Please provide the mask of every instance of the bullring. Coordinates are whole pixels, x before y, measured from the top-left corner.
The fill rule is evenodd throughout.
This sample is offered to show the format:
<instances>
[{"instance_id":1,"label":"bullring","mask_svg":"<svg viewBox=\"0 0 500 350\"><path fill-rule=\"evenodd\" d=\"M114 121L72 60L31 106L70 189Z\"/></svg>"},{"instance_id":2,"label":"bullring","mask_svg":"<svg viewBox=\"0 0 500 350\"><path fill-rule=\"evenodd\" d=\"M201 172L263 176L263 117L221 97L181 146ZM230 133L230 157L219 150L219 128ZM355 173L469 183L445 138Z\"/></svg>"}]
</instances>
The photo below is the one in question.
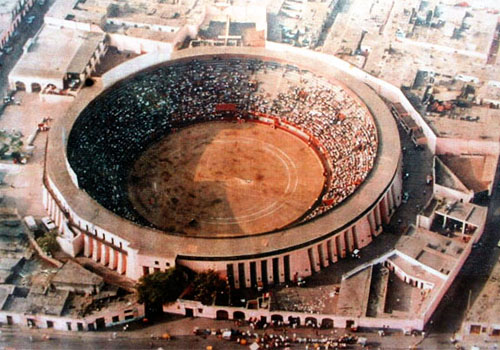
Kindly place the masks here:
<instances>
[{"instance_id":1,"label":"bullring","mask_svg":"<svg viewBox=\"0 0 500 350\"><path fill-rule=\"evenodd\" d=\"M121 81L103 92L97 87L84 91L65 119L57 122L50 133L45 178L44 203L66 238L66 250L78 255L79 251L108 267L135 279L147 273L179 264L198 270L212 268L224 276L236 287L250 287L259 282L271 284L309 275L347 255L355 249L367 246L388 220L400 201L401 185L401 156L396 124L386 106L375 93L363 84L330 66L269 50L237 48L210 48L175 52L170 60ZM280 226L240 232L193 232L152 222L131 203L126 184L130 184L130 170L139 155L163 138L191 127L201 127L205 125L255 125L268 128L269 132L283 132L299 140L303 147L312 149L321 165L319 196L307 197L311 201L302 212ZM256 179L238 178L243 185L254 185ZM168 92L172 84L181 89L178 96ZM143 85L146 77L154 77L159 72L164 72L149 84ZM131 106L123 109L116 103L118 99ZM200 105L192 99L199 95L205 96ZM200 220L186 222L196 229ZM208 82L202 77L200 72L208 72ZM131 132L130 137L124 137L123 131Z\"/></svg>"}]
</instances>

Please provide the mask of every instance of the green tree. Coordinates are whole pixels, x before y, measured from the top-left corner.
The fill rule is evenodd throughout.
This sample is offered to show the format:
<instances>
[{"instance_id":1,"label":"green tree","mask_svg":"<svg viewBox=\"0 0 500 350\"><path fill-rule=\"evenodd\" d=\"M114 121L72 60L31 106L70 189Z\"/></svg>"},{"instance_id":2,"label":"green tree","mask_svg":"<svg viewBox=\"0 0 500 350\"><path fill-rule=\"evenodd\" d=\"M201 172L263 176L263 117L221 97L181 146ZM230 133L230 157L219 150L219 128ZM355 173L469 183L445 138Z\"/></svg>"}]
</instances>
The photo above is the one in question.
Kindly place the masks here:
<instances>
[{"instance_id":1,"label":"green tree","mask_svg":"<svg viewBox=\"0 0 500 350\"><path fill-rule=\"evenodd\" d=\"M44 234L44 235L36 239L37 243L40 247L45 253L52 253L58 250L59 249L59 245L56 239L57 236L57 232L53 230Z\"/></svg>"},{"instance_id":2,"label":"green tree","mask_svg":"<svg viewBox=\"0 0 500 350\"><path fill-rule=\"evenodd\" d=\"M185 269L178 267L173 267L164 272L160 271L141 277L137 285L138 299L139 303L145 303L152 306L159 306L174 302L185 289L189 282L189 274Z\"/></svg>"},{"instance_id":3,"label":"green tree","mask_svg":"<svg viewBox=\"0 0 500 350\"><path fill-rule=\"evenodd\" d=\"M195 277L192 284L193 294L193 299L201 302L205 305L212 305L217 295L228 292L228 287L226 281L221 279L217 273L211 269L207 271L198 273Z\"/></svg>"},{"instance_id":4,"label":"green tree","mask_svg":"<svg viewBox=\"0 0 500 350\"><path fill-rule=\"evenodd\" d=\"M108 5L107 10L107 17L119 17L121 12L120 9L119 5L112 3Z\"/></svg>"}]
</instances>

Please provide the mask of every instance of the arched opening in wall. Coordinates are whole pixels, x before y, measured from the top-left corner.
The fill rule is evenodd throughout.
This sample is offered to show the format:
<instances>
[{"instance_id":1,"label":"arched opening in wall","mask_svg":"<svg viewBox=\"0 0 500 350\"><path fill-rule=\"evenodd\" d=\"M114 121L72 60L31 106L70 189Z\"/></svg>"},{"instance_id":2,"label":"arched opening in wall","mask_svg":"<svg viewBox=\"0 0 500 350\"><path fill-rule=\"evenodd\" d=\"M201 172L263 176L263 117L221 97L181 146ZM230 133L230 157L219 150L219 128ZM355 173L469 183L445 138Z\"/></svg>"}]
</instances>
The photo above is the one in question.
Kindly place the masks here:
<instances>
[{"instance_id":1,"label":"arched opening in wall","mask_svg":"<svg viewBox=\"0 0 500 350\"><path fill-rule=\"evenodd\" d=\"M312 317L306 317L305 321L305 325L311 327L317 327L317 319Z\"/></svg>"},{"instance_id":2,"label":"arched opening in wall","mask_svg":"<svg viewBox=\"0 0 500 350\"><path fill-rule=\"evenodd\" d=\"M328 318L324 318L321 323L321 328L332 328L334 327L334 323L332 319Z\"/></svg>"},{"instance_id":3,"label":"arched opening in wall","mask_svg":"<svg viewBox=\"0 0 500 350\"><path fill-rule=\"evenodd\" d=\"M356 328L355 321L353 320L347 320L346 323L346 327L344 328L349 329L354 329Z\"/></svg>"},{"instance_id":4,"label":"arched opening in wall","mask_svg":"<svg viewBox=\"0 0 500 350\"><path fill-rule=\"evenodd\" d=\"M282 323L283 321L283 317L281 315L275 314L273 315L271 315L271 323L276 324L280 322Z\"/></svg>"},{"instance_id":5,"label":"arched opening in wall","mask_svg":"<svg viewBox=\"0 0 500 350\"><path fill-rule=\"evenodd\" d=\"M41 90L41 86L40 84L35 82L31 84L31 88L32 92L40 92Z\"/></svg>"},{"instance_id":6,"label":"arched opening in wall","mask_svg":"<svg viewBox=\"0 0 500 350\"><path fill-rule=\"evenodd\" d=\"M15 82L16 90L21 91L25 91L26 89L26 87L24 83L20 81Z\"/></svg>"},{"instance_id":7,"label":"arched opening in wall","mask_svg":"<svg viewBox=\"0 0 500 350\"><path fill-rule=\"evenodd\" d=\"M219 320L227 320L229 319L229 315L227 311L223 310L218 310L216 313L216 319Z\"/></svg>"},{"instance_id":8,"label":"arched opening in wall","mask_svg":"<svg viewBox=\"0 0 500 350\"><path fill-rule=\"evenodd\" d=\"M288 321L291 326L296 325L296 326L300 326L301 322L300 323L300 318L298 317L289 316L288 319Z\"/></svg>"},{"instance_id":9,"label":"arched opening in wall","mask_svg":"<svg viewBox=\"0 0 500 350\"><path fill-rule=\"evenodd\" d=\"M238 320L245 320L245 316L244 312L239 311L235 311L233 314L233 319Z\"/></svg>"}]
</instances>

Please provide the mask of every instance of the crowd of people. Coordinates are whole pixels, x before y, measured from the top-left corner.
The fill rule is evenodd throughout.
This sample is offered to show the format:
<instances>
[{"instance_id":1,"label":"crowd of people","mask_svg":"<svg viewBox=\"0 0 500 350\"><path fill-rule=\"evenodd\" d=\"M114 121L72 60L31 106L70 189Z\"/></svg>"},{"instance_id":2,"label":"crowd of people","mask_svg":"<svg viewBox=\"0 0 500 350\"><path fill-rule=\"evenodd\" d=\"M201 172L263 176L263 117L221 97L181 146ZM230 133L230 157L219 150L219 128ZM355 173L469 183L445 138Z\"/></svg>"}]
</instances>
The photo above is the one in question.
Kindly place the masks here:
<instances>
[{"instance_id":1,"label":"crowd of people","mask_svg":"<svg viewBox=\"0 0 500 350\"><path fill-rule=\"evenodd\" d=\"M194 123L227 119L256 118L255 112L272 116L310 135L310 146L318 148L323 159L327 179L321 204L312 209L305 219L309 219L328 210L351 194L366 177L373 166L377 150L377 135L373 119L366 108L362 108L359 102L341 87L311 73L286 64L249 58L214 58L178 62L141 73L116 85L89 104L77 119L68 138L67 153L69 162L78 179L78 184L103 206L121 216L144 225L152 225L136 212L129 200L127 190L129 170L140 154L153 143L173 131ZM235 106L232 111L218 110L221 104ZM272 80L277 76L281 77L278 84Z\"/></svg>"},{"instance_id":2,"label":"crowd of people","mask_svg":"<svg viewBox=\"0 0 500 350\"><path fill-rule=\"evenodd\" d=\"M366 346L366 339L357 336L352 334L346 333L342 335L336 335L337 331L331 331L329 335L324 332L320 335L316 330L316 336L311 338L297 334L294 329L290 329L285 325L273 325L272 328L257 332L252 329L246 331L238 328L224 329L200 329L196 326L192 333L207 339L211 336L215 336L218 340L231 341L241 345L256 344L255 349L288 349L295 348L302 344L304 349L328 350L352 348L350 346L357 343ZM237 327L244 326L246 324L241 324ZM292 332L290 335L288 331ZM358 341L365 339L365 341Z\"/></svg>"}]
</instances>

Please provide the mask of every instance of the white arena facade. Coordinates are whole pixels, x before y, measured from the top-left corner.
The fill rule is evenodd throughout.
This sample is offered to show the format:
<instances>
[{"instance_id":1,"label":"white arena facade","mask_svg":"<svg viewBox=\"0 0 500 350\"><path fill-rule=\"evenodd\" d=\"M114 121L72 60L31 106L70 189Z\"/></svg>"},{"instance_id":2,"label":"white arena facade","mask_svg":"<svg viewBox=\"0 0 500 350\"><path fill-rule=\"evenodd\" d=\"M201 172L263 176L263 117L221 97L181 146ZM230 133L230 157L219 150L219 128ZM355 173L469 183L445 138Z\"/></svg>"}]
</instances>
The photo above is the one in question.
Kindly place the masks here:
<instances>
[{"instance_id":1,"label":"white arena facade","mask_svg":"<svg viewBox=\"0 0 500 350\"><path fill-rule=\"evenodd\" d=\"M158 57L149 61L140 56L111 70L93 88L84 88L66 115L56 121L50 131L44 175L44 205L60 231L59 243L64 251L73 256L81 254L136 281L145 274L179 265L198 271L213 269L237 288L280 283L308 276L349 255L353 250L365 248L382 230L401 201L402 183L402 155L396 122L384 102L371 88L324 61L316 61L308 55L283 53L276 50L238 47L211 47L176 51L167 59ZM144 151L161 138L190 126L223 121L227 123L252 123L287 132L315 151L323 169L319 194L303 211L275 229L264 226L237 232L223 231L187 230L168 229L154 222L129 201L127 182L131 166ZM265 222L272 220L273 215L264 213ZM198 73L201 77L196 85L191 83ZM189 94L177 92L189 85ZM134 64L142 70L132 72ZM215 73L207 80L203 74ZM217 91L216 97L208 92Z\"/></svg>"}]
</instances>

